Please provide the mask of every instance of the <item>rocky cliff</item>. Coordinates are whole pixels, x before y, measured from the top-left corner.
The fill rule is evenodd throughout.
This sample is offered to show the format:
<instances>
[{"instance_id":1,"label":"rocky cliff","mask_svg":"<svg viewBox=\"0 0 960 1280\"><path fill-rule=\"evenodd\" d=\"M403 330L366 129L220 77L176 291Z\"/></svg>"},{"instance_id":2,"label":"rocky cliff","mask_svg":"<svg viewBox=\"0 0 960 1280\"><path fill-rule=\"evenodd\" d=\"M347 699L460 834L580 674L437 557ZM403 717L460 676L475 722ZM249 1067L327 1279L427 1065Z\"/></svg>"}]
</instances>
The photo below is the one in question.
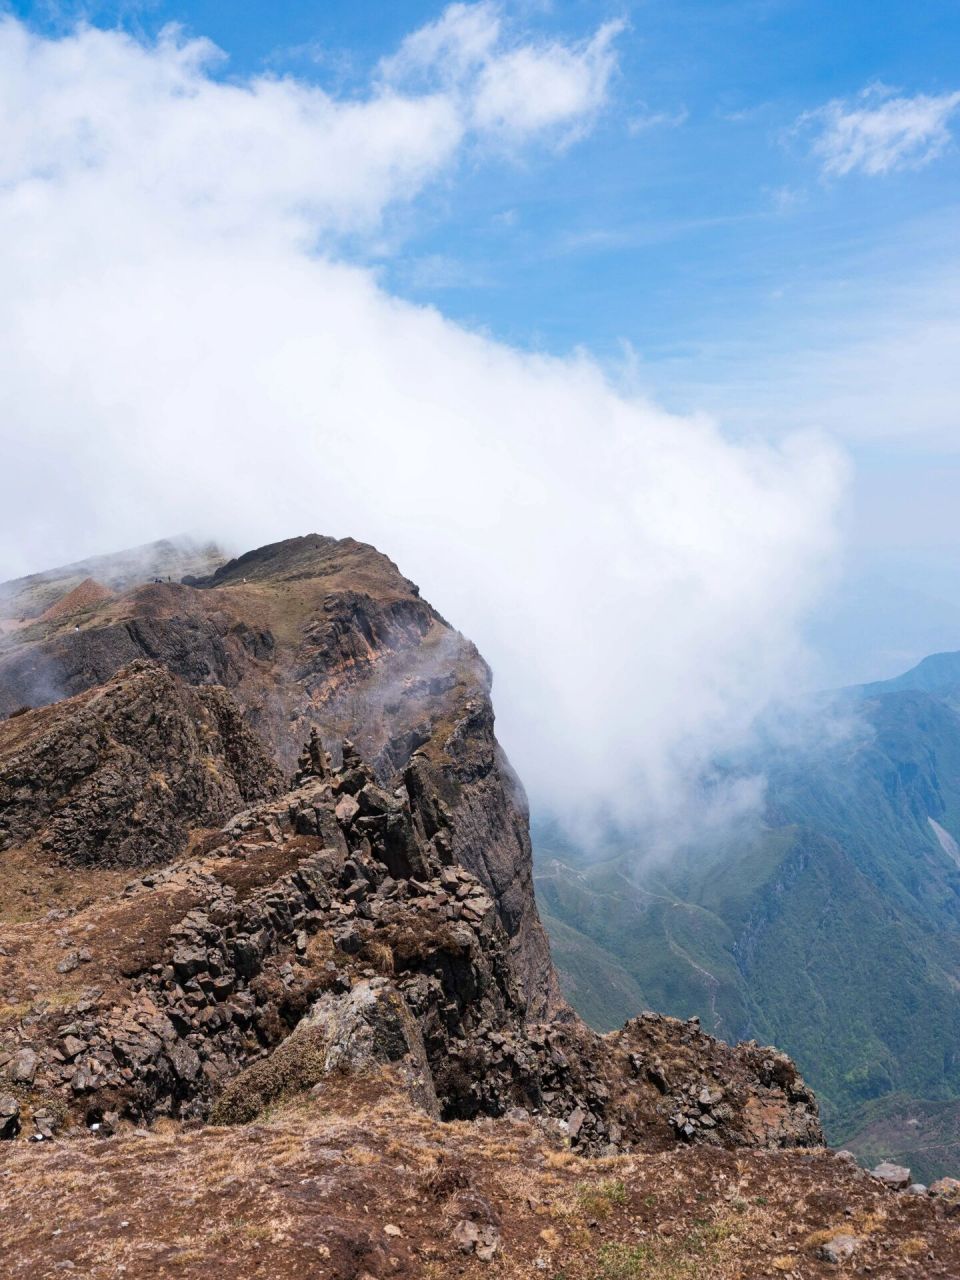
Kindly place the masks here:
<instances>
[{"instance_id":1,"label":"rocky cliff","mask_svg":"<svg viewBox=\"0 0 960 1280\"><path fill-rule=\"evenodd\" d=\"M137 660L151 659L187 687L223 686L246 725L281 768L290 771L312 728L337 760L343 736L350 735L382 784L389 785L412 765L410 784L418 793L425 823L442 826L449 858L473 871L492 895L533 1014L557 1008L558 986L534 903L526 803L523 791L494 737L490 672L473 645L447 624L385 556L360 543L311 535L266 547L225 563L206 577L186 577L184 584L149 581L76 613L40 619L0 641L0 715L61 700L100 685ZM45 574L42 579L47 593L57 575ZM156 849L157 859L177 850Z\"/></svg>"},{"instance_id":2,"label":"rocky cliff","mask_svg":"<svg viewBox=\"0 0 960 1280\"><path fill-rule=\"evenodd\" d=\"M561 1000L533 896L524 795L494 737L489 671L472 645L449 626L385 557L360 543L310 536L264 548L183 581L81 592L79 609L50 607L5 640L0 661L0 859L0 1134L13 1139L0 1172L0 1201L48 1185L47 1146L65 1152L64 1179L81 1177L70 1138L109 1137L108 1153L163 1133L180 1135L185 1169L196 1169L189 1135L234 1133L231 1177L240 1199L255 1193L241 1153L250 1140L270 1148L273 1117L308 1116L293 1146L343 1151L344 1123L368 1134L344 1167L382 1162L368 1153L387 1125L404 1137L381 1144L390 1163L371 1184L303 1170L297 1183L318 1214L311 1274L334 1277L448 1275L451 1268L507 1264L505 1206L519 1204L520 1183L478 1187L466 1164L496 1143L484 1123L504 1124L505 1148L530 1164L525 1214L569 1159L592 1155L623 1174L626 1162L689 1149L715 1153L703 1170L716 1190L733 1174L724 1153L811 1150L822 1141L815 1101L788 1057L752 1043L730 1047L687 1023L646 1012L605 1037L590 1031ZM89 1235L66 1256L31 1230L10 1274L36 1275L68 1263L90 1275L209 1275L210 1260L234 1248L211 1238L181 1253L167 1242L155 1258L145 1240L103 1258ZM624 1243L623 1270L603 1270L601 1219L637 1210L639 1189L589 1174L591 1190L573 1191L580 1239L570 1276L701 1275L639 1269L639 1246ZM291 1204L277 1205L272 1247L246 1266L249 1275L302 1275L303 1256L280 1223L294 1220ZM546 1270L569 1233L547 1220L502 1274ZM405 1216L371 1229L363 1220L391 1179ZM148 1240L168 1242L171 1217L134 1202ZM124 1158L106 1178L116 1199L132 1193ZM931 1211L915 1228L934 1236L942 1220ZM414 1177L415 1149L434 1152ZM423 1200L436 1203L435 1221L423 1224ZM861 1196L866 1215L880 1191Z\"/></svg>"}]
</instances>

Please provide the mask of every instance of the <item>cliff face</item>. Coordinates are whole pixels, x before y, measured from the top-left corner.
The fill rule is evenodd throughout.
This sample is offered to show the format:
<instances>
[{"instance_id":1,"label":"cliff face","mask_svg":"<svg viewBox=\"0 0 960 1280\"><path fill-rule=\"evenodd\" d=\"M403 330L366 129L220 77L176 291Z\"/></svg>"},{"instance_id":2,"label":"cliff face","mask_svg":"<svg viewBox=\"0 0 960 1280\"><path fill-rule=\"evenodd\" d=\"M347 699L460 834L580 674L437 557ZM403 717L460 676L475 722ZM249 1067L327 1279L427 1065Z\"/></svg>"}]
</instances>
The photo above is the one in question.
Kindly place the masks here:
<instances>
[{"instance_id":1,"label":"cliff face","mask_svg":"<svg viewBox=\"0 0 960 1280\"><path fill-rule=\"evenodd\" d=\"M0 717L25 706L41 706L104 684L129 664L145 659L160 664L183 686L223 685L247 728L287 773L313 727L336 761L343 737L349 735L382 784L391 787L412 764L413 784L432 823L443 821L445 856L471 870L491 894L507 936L512 965L534 1017L559 1007L558 985L534 903L526 804L523 791L494 737L489 670L472 644L449 626L387 558L365 544L312 535L261 548L184 583L149 582L78 611L35 621L0 642ZM144 839L138 858L160 860L184 847ZM131 860L111 843L106 860ZM46 603L57 575L42 576ZM203 825L188 805L183 822ZM64 577L64 585L76 579L76 568Z\"/></svg>"}]
</instances>

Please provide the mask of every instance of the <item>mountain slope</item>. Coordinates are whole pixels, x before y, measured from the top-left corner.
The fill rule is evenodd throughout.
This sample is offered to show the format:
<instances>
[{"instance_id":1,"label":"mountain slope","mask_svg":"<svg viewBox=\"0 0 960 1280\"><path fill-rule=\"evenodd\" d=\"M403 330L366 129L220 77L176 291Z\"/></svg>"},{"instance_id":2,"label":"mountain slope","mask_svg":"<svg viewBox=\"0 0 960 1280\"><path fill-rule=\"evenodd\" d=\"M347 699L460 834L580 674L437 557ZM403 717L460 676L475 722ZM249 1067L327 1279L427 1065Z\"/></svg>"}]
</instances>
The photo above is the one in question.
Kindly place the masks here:
<instances>
[{"instance_id":1,"label":"mountain slope","mask_svg":"<svg viewBox=\"0 0 960 1280\"><path fill-rule=\"evenodd\" d=\"M134 584L99 601L69 629L51 608L2 652L0 696L42 672L36 707L16 707L0 725L0 1239L5 1275L263 1276L354 1280L474 1274L598 1276L822 1274L821 1247L841 1229L863 1231L858 1257L875 1274L920 1250L946 1276L959 1255L943 1199L900 1195L823 1149L815 1100L787 1056L755 1042L731 1047L690 1022L648 1013L600 1037L552 992L553 971L532 895L529 834L522 793L495 741L487 666L382 555L360 544L313 537L270 546L185 583ZM611 961L595 948L596 972L610 973ZM629 978L620 976L619 1000L633 999Z\"/></svg>"},{"instance_id":2,"label":"mountain slope","mask_svg":"<svg viewBox=\"0 0 960 1280\"><path fill-rule=\"evenodd\" d=\"M876 1125L880 1101L890 1097L899 1115L914 1099L932 1104L922 1112L943 1130L924 1153L904 1144L925 1176L944 1173L960 1164L960 1149L950 1108L960 1094L960 697L960 655L938 655L898 680L857 688L823 703L799 745L775 733L737 768L768 778L764 822L712 847L682 850L668 865L645 865L639 851L627 848L590 866L574 855L567 867L548 855L538 858L536 887L548 917L565 925L564 957L576 955L576 935L602 948L629 973L648 1001L679 1016L699 1015L711 1030L732 1040L754 1036L784 1044L816 1085L831 1138L857 1148L860 1128ZM580 1006L600 1026L607 1025L599 1007L588 1000Z\"/></svg>"}]
</instances>

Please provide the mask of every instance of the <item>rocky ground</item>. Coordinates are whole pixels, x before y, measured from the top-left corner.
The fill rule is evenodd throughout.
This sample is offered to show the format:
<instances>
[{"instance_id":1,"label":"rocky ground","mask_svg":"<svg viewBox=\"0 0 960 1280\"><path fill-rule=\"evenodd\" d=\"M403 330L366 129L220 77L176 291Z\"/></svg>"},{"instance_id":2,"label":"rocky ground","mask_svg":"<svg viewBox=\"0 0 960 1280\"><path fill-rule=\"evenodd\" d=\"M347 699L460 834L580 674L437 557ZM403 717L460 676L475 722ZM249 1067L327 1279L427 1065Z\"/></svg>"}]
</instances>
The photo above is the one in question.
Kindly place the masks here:
<instances>
[{"instance_id":1,"label":"rocky ground","mask_svg":"<svg viewBox=\"0 0 960 1280\"><path fill-rule=\"evenodd\" d=\"M169 1277L360 1280L364 1277L543 1276L571 1280L718 1280L855 1275L915 1277L960 1275L960 1244L949 1204L896 1193L823 1150L757 1152L698 1145L587 1160L571 1152L562 1135L526 1116L441 1123L410 1105L403 1083L388 1073L336 1078L241 1127L180 1126L169 1120L107 1139L8 1145L0 1160L0 1248L8 1276ZM836 1264L823 1256L849 1250Z\"/></svg>"},{"instance_id":2,"label":"rocky ground","mask_svg":"<svg viewBox=\"0 0 960 1280\"><path fill-rule=\"evenodd\" d=\"M875 1178L823 1148L815 1100L786 1056L754 1044L727 1046L688 1023L646 1012L607 1037L592 1032L561 1001L533 896L525 799L494 737L487 666L383 556L359 544L311 536L257 551L194 579L82 594L82 612L50 607L0 650L0 858L0 1130L0 1229L4 1275L362 1277L488 1274L597 1278L857 1274L960 1275L952 1189L909 1190L900 1170Z\"/></svg>"}]
</instances>

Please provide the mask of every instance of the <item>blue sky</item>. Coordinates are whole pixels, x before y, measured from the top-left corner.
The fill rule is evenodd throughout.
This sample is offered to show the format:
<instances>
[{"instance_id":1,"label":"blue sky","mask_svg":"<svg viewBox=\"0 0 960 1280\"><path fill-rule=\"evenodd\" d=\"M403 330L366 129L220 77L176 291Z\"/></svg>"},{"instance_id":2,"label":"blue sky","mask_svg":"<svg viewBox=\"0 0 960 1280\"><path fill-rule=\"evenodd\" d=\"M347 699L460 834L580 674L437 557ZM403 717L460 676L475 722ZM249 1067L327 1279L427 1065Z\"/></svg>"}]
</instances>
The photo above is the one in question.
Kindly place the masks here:
<instances>
[{"instance_id":1,"label":"blue sky","mask_svg":"<svg viewBox=\"0 0 960 1280\"><path fill-rule=\"evenodd\" d=\"M562 351L582 342L614 358L628 341L644 360L685 360L737 338L790 348L797 330L811 332L836 309L835 290L865 297L931 270L958 247L960 171L955 150L938 161L875 178L860 174L825 182L805 134L790 135L798 117L836 98L850 98L879 81L907 94L948 92L960 85L960 8L951 0L847 0L839 5L829 0L653 0L638 4L560 1L505 6L526 28L583 37L605 18L629 22L617 41L618 69L604 114L588 138L555 157L466 160L454 177L422 196L415 219L406 217L403 257L388 264L395 288L440 303L446 312L519 342ZM230 56L221 74L290 73L346 92L366 85L372 69L408 32L441 12L437 3L260 3L33 4L19 2L11 9L50 29L79 15L152 35L170 21L212 39Z\"/></svg>"},{"instance_id":2,"label":"blue sky","mask_svg":"<svg viewBox=\"0 0 960 1280\"><path fill-rule=\"evenodd\" d=\"M851 461L852 481L845 508L844 575L813 627L828 680L886 675L930 647L960 647L960 589L955 492L960 473L957 348L960 289L960 113L949 97L960 89L960 9L954 0L833 0L654 0L630 3L532 2L500 6L512 29L536 40L586 41L604 21L623 23L603 104L579 137L550 148L469 146L435 181L386 213L379 236L342 244L340 252L372 266L390 294L435 305L447 316L522 349L564 354L583 346L604 363L614 378L672 410L711 412L734 436L812 428L837 439ZM80 16L151 39L171 21L214 41L229 57L213 74L229 81L263 73L317 83L338 97L363 96L377 67L412 30L437 19L443 6L429 3L184 3L13 4L7 7L40 31L62 33ZM837 129L862 111L880 128L889 103L927 113L919 135L899 155L854 157Z\"/></svg>"}]
</instances>

